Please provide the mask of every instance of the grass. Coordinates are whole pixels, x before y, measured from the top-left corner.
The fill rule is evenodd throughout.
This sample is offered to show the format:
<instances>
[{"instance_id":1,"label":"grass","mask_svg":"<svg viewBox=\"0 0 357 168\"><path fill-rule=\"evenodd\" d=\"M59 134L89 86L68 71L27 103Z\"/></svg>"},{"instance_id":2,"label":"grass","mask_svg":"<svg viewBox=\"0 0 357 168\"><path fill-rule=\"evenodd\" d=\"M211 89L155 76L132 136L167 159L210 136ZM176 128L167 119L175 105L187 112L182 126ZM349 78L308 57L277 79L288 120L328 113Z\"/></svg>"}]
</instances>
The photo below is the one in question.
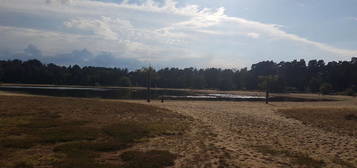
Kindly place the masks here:
<instances>
[{"instance_id":1,"label":"grass","mask_svg":"<svg viewBox=\"0 0 357 168\"><path fill-rule=\"evenodd\" d=\"M122 160L126 162L124 165L124 168L161 168L174 165L174 160L175 160L177 156L167 151L156 150L152 150L150 151L145 152L137 151L130 151L126 152L121 155Z\"/></svg>"},{"instance_id":2,"label":"grass","mask_svg":"<svg viewBox=\"0 0 357 168\"><path fill-rule=\"evenodd\" d=\"M102 130L108 135L119 141L126 143L132 143L136 140L140 139L149 135L149 129L144 126L146 125L135 122L127 122L123 123L118 123L107 126Z\"/></svg>"},{"instance_id":3,"label":"grass","mask_svg":"<svg viewBox=\"0 0 357 168\"><path fill-rule=\"evenodd\" d=\"M151 137L169 135L175 135L181 133L179 132L183 132L186 127L183 125L173 123L165 122L149 122L145 121L141 122L129 121L130 122L125 122L117 123L110 125L107 126L103 128L103 131L108 135L119 141L127 143L132 143L143 138L147 137Z\"/></svg>"},{"instance_id":4,"label":"grass","mask_svg":"<svg viewBox=\"0 0 357 168\"><path fill-rule=\"evenodd\" d=\"M163 136L176 135L180 134L188 128L184 117L166 110L143 105L91 99L58 98L54 97L8 96L0 95L0 168L15 168L19 167L30 168L39 166L40 161L32 161L29 163L27 159L31 153L26 151L35 151L39 158L49 158L54 161L48 162L47 165L40 165L45 167L66 168L109 168L121 166L107 163L103 160L99 163L98 159L103 153L123 150L132 146L136 143L142 143L148 138L159 136ZM167 153L154 153L157 156ZM138 153L140 158L143 159L142 153Z\"/></svg>"},{"instance_id":5,"label":"grass","mask_svg":"<svg viewBox=\"0 0 357 168\"><path fill-rule=\"evenodd\" d=\"M14 168L33 168L33 165L29 163L22 161L20 162L18 162L13 165Z\"/></svg>"},{"instance_id":6,"label":"grass","mask_svg":"<svg viewBox=\"0 0 357 168\"><path fill-rule=\"evenodd\" d=\"M37 138L25 136L13 136L15 137L10 137L2 138L0 139L0 143L2 147L7 148L25 149L29 148L35 145L38 140Z\"/></svg>"},{"instance_id":7,"label":"grass","mask_svg":"<svg viewBox=\"0 0 357 168\"><path fill-rule=\"evenodd\" d=\"M285 150L278 150L273 148L269 146L263 146L255 146L255 149L260 152L264 154L268 154L274 156L284 156L289 158L292 164L297 165L304 167L313 168L321 168L325 166L325 165L324 161L320 160L315 160L317 159L312 158L308 155L303 153L287 151Z\"/></svg>"},{"instance_id":8,"label":"grass","mask_svg":"<svg viewBox=\"0 0 357 168\"><path fill-rule=\"evenodd\" d=\"M296 153L293 154L288 156L292 158L292 163L295 164L300 165L311 168L320 168L325 167L325 163L324 162L320 160L316 160L310 157L306 154Z\"/></svg>"},{"instance_id":9,"label":"grass","mask_svg":"<svg viewBox=\"0 0 357 168\"><path fill-rule=\"evenodd\" d=\"M272 148L272 147L266 145L262 145L260 146L254 146L255 149L261 153L266 154L268 154L274 156L278 156L284 154L283 152Z\"/></svg>"},{"instance_id":10,"label":"grass","mask_svg":"<svg viewBox=\"0 0 357 168\"><path fill-rule=\"evenodd\" d=\"M93 152L93 151L106 152L115 151L127 148L128 147L127 144L118 141L110 140L112 141L93 142L89 141L83 142L74 142L62 144L55 147L54 150L56 152L69 153L78 151L82 151Z\"/></svg>"},{"instance_id":11,"label":"grass","mask_svg":"<svg viewBox=\"0 0 357 168\"><path fill-rule=\"evenodd\" d=\"M345 115L345 119L348 120L352 120L357 121L357 115L353 114L347 114L349 115Z\"/></svg>"},{"instance_id":12,"label":"grass","mask_svg":"<svg viewBox=\"0 0 357 168\"><path fill-rule=\"evenodd\" d=\"M96 161L95 158L97 155L96 153L92 152L77 150L79 151L74 150L72 151L66 151L65 156L58 161L53 164L54 167L61 168L97 168L106 167L106 165L101 164Z\"/></svg>"},{"instance_id":13,"label":"grass","mask_svg":"<svg viewBox=\"0 0 357 168\"><path fill-rule=\"evenodd\" d=\"M337 158L334 158L333 162L342 166L345 168L356 168L356 166L355 166L351 163L347 162L336 157Z\"/></svg>"},{"instance_id":14,"label":"grass","mask_svg":"<svg viewBox=\"0 0 357 168\"><path fill-rule=\"evenodd\" d=\"M40 138L40 142L45 143L53 143L64 142L82 140L92 140L96 139L97 135L99 134L97 130L94 128L77 127L73 127L63 126L64 127L48 128L44 129L34 132L34 135L36 135Z\"/></svg>"},{"instance_id":15,"label":"grass","mask_svg":"<svg viewBox=\"0 0 357 168\"><path fill-rule=\"evenodd\" d=\"M306 124L328 131L337 133L343 135L353 136L357 137L357 108L289 108L287 109L280 109L279 112L287 117L296 119L301 121Z\"/></svg>"}]
</instances>

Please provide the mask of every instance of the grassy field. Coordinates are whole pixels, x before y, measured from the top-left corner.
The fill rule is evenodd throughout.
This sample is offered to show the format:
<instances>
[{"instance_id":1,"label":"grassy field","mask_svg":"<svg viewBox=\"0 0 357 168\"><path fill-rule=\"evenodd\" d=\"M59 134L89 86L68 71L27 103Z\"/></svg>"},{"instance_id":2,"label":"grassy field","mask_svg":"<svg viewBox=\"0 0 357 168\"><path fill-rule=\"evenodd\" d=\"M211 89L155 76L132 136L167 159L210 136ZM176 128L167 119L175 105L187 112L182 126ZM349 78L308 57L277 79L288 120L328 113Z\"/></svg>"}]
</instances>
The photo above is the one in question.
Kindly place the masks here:
<instances>
[{"instance_id":1,"label":"grassy field","mask_svg":"<svg viewBox=\"0 0 357 168\"><path fill-rule=\"evenodd\" d=\"M289 96L316 98L322 97L340 100L325 102L275 102L268 104L261 102L203 101L168 101L164 103L154 100L148 105L144 100L124 100L65 98L38 96L4 92L0 92L0 168L152 168L169 167L173 168L190 167L209 167L216 168L227 167L238 168L243 167L314 168L357 168L357 98L342 96L325 96L310 94L289 94ZM236 94L241 92L230 92Z\"/></svg>"},{"instance_id":2,"label":"grassy field","mask_svg":"<svg viewBox=\"0 0 357 168\"><path fill-rule=\"evenodd\" d=\"M123 167L129 168L144 167L158 168L173 165L176 158L176 154L166 150L153 150L145 151L131 150L132 146L148 141L152 138L163 136L172 136L179 135L189 128L187 122L187 118L164 109L144 105L129 103L106 101L95 99L82 99L29 96L0 95L0 168L22 168L43 167L66 168L100 168ZM112 161L105 157L107 153L119 152L120 157L116 160Z\"/></svg>"}]
</instances>

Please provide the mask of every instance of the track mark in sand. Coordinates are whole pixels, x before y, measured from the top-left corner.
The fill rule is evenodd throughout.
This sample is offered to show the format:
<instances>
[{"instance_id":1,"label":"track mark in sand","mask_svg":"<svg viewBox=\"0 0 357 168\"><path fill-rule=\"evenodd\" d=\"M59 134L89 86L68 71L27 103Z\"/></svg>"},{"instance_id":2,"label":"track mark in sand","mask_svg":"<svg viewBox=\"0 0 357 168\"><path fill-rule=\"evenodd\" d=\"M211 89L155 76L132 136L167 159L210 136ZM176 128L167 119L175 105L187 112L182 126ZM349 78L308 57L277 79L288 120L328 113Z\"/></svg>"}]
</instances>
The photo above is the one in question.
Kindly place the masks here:
<instances>
[{"instance_id":1,"label":"track mark in sand","mask_svg":"<svg viewBox=\"0 0 357 168\"><path fill-rule=\"evenodd\" d=\"M201 135L201 142L197 142L196 144L202 143L201 150L215 148L210 155L210 151L199 151L200 156L192 156L192 161L203 160L211 160L204 163L209 167L216 167L212 164L219 161L220 157L226 163L232 167L249 167L253 168L284 167L346 167L346 165L351 165L357 168L357 141L355 137L342 136L307 126L296 120L283 117L274 111L277 107L254 102L204 102L172 101L163 103L153 103L153 105L163 107L187 116L194 118L197 125L204 125L204 128L197 128L196 132L208 131L207 135ZM258 147L268 147L265 151ZM196 167L206 167L201 165Z\"/></svg>"}]
</instances>

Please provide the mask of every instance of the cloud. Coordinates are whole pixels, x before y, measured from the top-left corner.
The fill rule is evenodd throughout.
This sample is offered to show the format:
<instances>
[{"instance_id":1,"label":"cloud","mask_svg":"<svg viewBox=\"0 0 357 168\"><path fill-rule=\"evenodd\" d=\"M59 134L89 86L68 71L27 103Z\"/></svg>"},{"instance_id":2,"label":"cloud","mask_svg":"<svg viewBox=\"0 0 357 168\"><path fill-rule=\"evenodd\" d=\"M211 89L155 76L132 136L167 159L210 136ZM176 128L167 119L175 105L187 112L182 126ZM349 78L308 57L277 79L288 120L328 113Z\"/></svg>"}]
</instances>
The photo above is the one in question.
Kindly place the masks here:
<instances>
[{"instance_id":1,"label":"cloud","mask_svg":"<svg viewBox=\"0 0 357 168\"><path fill-rule=\"evenodd\" d=\"M90 66L113 67L118 67L127 68L131 70L138 69L136 68L140 68L145 65L143 62L133 59L129 58L125 58L118 56L113 55L112 53L106 52L102 52L97 54L91 53L88 49L76 50L66 53L62 53L54 55L43 55L41 50L39 50L34 44L30 44L21 52L12 52L5 50L0 50L0 57L7 59L18 59L22 60L37 59L45 63L55 63L59 65L74 65L76 64L82 66Z\"/></svg>"},{"instance_id":2,"label":"cloud","mask_svg":"<svg viewBox=\"0 0 357 168\"><path fill-rule=\"evenodd\" d=\"M355 21L357 21L357 17L349 17L348 19Z\"/></svg>"},{"instance_id":3,"label":"cloud","mask_svg":"<svg viewBox=\"0 0 357 168\"><path fill-rule=\"evenodd\" d=\"M92 54L101 56L106 60L107 56L99 53L106 52L111 53L113 57L127 58L143 61L152 61L166 63L181 60L195 64L200 60L201 64L222 66L227 65L231 66L232 61L246 63L253 60L263 59L262 55L282 55L288 52L293 53L330 55L336 58L344 58L357 55L357 50L351 50L339 48L290 33L286 32L282 25L270 24L226 15L224 7L214 9L202 8L196 5L178 6L175 0L166 0L161 3L152 0L148 0L141 3L134 3L127 1L118 3L84 0L0 0L0 10L20 12L26 15L33 15L39 17L46 17L51 19L57 24L52 26L57 29L43 29L27 27L5 26L0 24L0 47L4 49L22 50L30 43L40 48L44 55L50 55L67 58L63 53L68 53L85 48ZM285 44L290 50L280 47ZM179 61L181 65L186 63ZM29 51L36 52L30 49Z\"/></svg>"},{"instance_id":4,"label":"cloud","mask_svg":"<svg viewBox=\"0 0 357 168\"><path fill-rule=\"evenodd\" d=\"M122 27L126 28L131 27L130 23L128 21L124 21L119 19L113 20L111 18L105 17L103 16L101 20L97 19L73 19L64 23L64 25L68 28L75 28L83 30L88 30L92 31L96 34L103 37L104 38L110 40L117 40L118 38L118 34L112 30L111 25L116 24L119 28Z\"/></svg>"},{"instance_id":5,"label":"cloud","mask_svg":"<svg viewBox=\"0 0 357 168\"><path fill-rule=\"evenodd\" d=\"M260 34L252 32L248 33L247 32L247 36L252 37L250 38L255 38L255 39L260 37Z\"/></svg>"},{"instance_id":6,"label":"cloud","mask_svg":"<svg viewBox=\"0 0 357 168\"><path fill-rule=\"evenodd\" d=\"M42 56L42 52L35 46L31 44L29 45L28 46L28 47L24 49L24 53L27 55L32 56L37 56L41 57Z\"/></svg>"},{"instance_id":7,"label":"cloud","mask_svg":"<svg viewBox=\"0 0 357 168\"><path fill-rule=\"evenodd\" d=\"M46 3L49 4L68 4L72 3L72 0L46 0Z\"/></svg>"}]
</instances>

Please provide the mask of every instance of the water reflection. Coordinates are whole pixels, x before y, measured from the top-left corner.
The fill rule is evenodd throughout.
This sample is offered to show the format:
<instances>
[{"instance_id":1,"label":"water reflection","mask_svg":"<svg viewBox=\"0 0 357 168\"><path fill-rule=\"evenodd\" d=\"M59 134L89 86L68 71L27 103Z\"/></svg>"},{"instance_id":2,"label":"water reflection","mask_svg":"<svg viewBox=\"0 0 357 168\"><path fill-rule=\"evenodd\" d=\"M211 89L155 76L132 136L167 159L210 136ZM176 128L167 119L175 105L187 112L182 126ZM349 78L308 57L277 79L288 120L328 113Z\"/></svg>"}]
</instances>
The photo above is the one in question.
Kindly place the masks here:
<instances>
[{"instance_id":1,"label":"water reflection","mask_svg":"<svg viewBox=\"0 0 357 168\"><path fill-rule=\"evenodd\" d=\"M118 88L101 88L79 87L38 87L16 86L0 86L0 90L5 91L20 93L24 93L38 95L54 96L67 97L75 97L94 98L117 99L146 99L146 89L140 89ZM172 95L179 96L183 96L192 95L192 93L187 91L167 90L151 90L151 97L156 100L162 96Z\"/></svg>"},{"instance_id":2,"label":"water reflection","mask_svg":"<svg viewBox=\"0 0 357 168\"><path fill-rule=\"evenodd\" d=\"M146 89L122 88L108 88L86 87L49 87L15 86L0 86L0 90L5 91L38 95L52 96L69 97L97 98L112 99L146 99ZM151 99L161 99L162 96L164 99L179 100L202 100L235 101L264 101L265 97L257 96L238 95L232 94L207 94L184 90L156 89L151 90ZM283 101L298 102L321 101L335 101L331 99L319 98L307 98L284 96L275 96L270 98L270 101Z\"/></svg>"}]
</instances>

